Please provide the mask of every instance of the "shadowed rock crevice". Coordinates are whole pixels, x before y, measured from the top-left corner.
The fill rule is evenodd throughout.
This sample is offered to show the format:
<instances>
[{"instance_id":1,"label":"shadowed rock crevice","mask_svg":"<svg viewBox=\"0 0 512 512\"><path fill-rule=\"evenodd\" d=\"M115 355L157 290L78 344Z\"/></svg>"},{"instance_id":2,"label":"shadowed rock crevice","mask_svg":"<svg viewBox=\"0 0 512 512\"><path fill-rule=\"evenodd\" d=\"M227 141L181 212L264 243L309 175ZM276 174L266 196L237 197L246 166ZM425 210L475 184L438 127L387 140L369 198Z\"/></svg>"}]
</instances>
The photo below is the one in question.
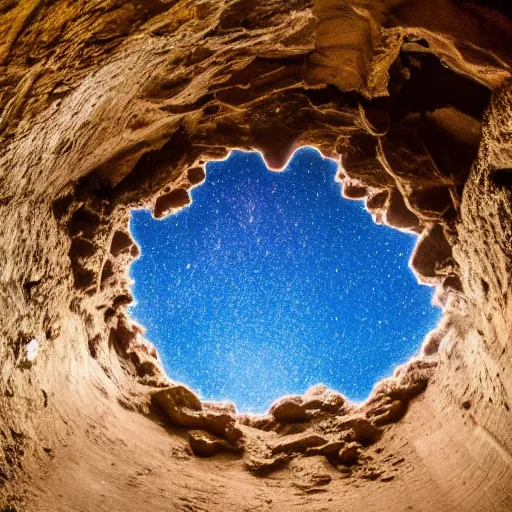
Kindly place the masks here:
<instances>
[{"instance_id":1,"label":"shadowed rock crevice","mask_svg":"<svg viewBox=\"0 0 512 512\"><path fill-rule=\"evenodd\" d=\"M393 2L313 0L122 2L99 0L87 2L13 0L0 6L0 311L0 506L7 510L246 510L342 510L357 504L371 511L408 510L509 511L512 468L511 404L511 213L510 198L512 84L510 74L510 21L499 4L443 0ZM435 287L435 301L444 310L440 325L426 337L420 354L377 385L364 404L350 404L336 392L317 387L302 396L284 397L263 416L240 415L228 404L201 403L194 394L165 375L156 351L127 313L131 297L128 267L140 251L128 233L129 210L148 207L160 219L189 203L189 190L204 180L206 162L227 157L231 149L260 150L270 168L282 169L297 147L311 145L339 163L337 180L345 197L364 201L374 221L419 235L410 263L419 281Z\"/></svg>"}]
</instances>

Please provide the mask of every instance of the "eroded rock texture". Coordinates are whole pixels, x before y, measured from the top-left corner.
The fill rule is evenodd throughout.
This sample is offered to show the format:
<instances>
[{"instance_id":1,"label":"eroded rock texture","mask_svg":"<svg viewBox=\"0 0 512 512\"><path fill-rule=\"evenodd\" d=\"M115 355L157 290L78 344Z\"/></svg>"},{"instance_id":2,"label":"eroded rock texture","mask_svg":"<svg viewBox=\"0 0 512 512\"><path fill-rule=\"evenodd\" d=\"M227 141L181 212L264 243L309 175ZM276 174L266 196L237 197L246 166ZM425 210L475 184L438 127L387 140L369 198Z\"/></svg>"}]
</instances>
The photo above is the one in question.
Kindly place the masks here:
<instances>
[{"instance_id":1,"label":"eroded rock texture","mask_svg":"<svg viewBox=\"0 0 512 512\"><path fill-rule=\"evenodd\" d=\"M500 3L447 0L125 0L4 0L0 7L0 502L1 511L329 510L414 511L512 511L512 326L511 278L512 274L512 138L511 23ZM437 329L427 336L420 355L378 385L364 404L351 404L336 392L317 386L303 396L283 397L263 416L239 415L230 404L206 403L165 375L153 346L126 313L131 298L128 266L140 254L128 231L129 208L150 207L158 219L190 203L188 190L204 181L206 161L225 157L231 148L261 150L270 168L281 169L295 149L308 143L339 162L338 178L344 197L363 200L375 221L420 235L410 263L420 282L433 286L444 315Z\"/></svg>"}]
</instances>

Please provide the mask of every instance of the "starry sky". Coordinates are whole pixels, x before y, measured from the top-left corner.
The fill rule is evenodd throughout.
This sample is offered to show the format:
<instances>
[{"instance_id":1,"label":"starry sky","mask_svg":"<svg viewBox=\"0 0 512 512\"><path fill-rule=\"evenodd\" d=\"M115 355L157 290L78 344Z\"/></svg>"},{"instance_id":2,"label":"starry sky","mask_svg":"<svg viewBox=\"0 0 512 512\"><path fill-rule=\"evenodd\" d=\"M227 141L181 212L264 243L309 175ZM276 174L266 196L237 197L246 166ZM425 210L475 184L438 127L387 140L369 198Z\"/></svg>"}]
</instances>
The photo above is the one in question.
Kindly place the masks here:
<instances>
[{"instance_id":1,"label":"starry sky","mask_svg":"<svg viewBox=\"0 0 512 512\"><path fill-rule=\"evenodd\" d=\"M373 223L362 202L344 200L334 179L336 164L309 147L297 151L284 172L269 172L259 154L234 151L226 161L208 163L205 184L192 190L192 205L158 222L145 210L132 211L131 232L141 247L142 255L131 267L136 304L130 308L132 316L148 329L146 337L156 345L169 376L192 387L204 399L233 401L241 412L264 412L274 400L285 394L303 392L312 385L322 383L357 401L365 400L376 381L391 374L394 367L416 353L425 334L436 325L441 313L430 305L432 289L418 284L407 264L416 237Z\"/></svg>"}]
</instances>

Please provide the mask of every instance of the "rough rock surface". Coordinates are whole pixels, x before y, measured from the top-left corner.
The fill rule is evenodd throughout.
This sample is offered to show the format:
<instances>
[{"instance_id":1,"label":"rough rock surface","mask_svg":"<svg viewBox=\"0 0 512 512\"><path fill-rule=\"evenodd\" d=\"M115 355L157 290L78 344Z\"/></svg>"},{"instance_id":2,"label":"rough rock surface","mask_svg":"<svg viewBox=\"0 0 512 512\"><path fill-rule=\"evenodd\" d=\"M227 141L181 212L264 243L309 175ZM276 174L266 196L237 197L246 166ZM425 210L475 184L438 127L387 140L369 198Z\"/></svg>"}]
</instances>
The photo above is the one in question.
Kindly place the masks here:
<instances>
[{"instance_id":1,"label":"rough rock surface","mask_svg":"<svg viewBox=\"0 0 512 512\"><path fill-rule=\"evenodd\" d=\"M0 482L0 511L305 510L344 510L399 511L512 511L512 137L511 22L500 2L445 0L109 0L5 0L0 4ZM260 150L270 168L281 169L296 148L308 144L340 163L337 177L345 197L363 201L376 222L419 234L410 263L420 282L433 286L444 315L437 329L428 335L419 355L378 385L363 404L352 404L333 391L317 387L303 396L283 397L263 416L237 414L229 404L201 403L193 392L169 379L144 331L126 313L132 299L127 267L140 253L127 228L130 208L149 207L159 219L189 203L189 190L204 181L206 161L224 158L232 148Z\"/></svg>"}]
</instances>

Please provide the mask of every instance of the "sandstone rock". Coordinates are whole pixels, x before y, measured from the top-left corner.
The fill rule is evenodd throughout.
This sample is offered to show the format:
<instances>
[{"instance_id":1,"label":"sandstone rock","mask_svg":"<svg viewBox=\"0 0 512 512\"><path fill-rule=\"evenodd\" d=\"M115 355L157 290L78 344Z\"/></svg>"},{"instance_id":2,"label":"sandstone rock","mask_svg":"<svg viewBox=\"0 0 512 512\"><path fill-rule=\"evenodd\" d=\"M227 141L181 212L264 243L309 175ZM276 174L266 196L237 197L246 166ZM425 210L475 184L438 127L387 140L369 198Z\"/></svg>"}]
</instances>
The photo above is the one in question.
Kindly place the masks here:
<instances>
[{"instance_id":1,"label":"sandstone rock","mask_svg":"<svg viewBox=\"0 0 512 512\"><path fill-rule=\"evenodd\" d=\"M333 469L327 462L324 457L318 456L311 457L294 459L289 466L292 472L294 484L299 488L305 491L310 491L327 485L332 481Z\"/></svg>"},{"instance_id":2,"label":"sandstone rock","mask_svg":"<svg viewBox=\"0 0 512 512\"><path fill-rule=\"evenodd\" d=\"M209 410L213 412L224 413L234 415L238 414L236 408L234 404L230 402L222 402L206 401L202 401L202 405L205 410Z\"/></svg>"},{"instance_id":3,"label":"sandstone rock","mask_svg":"<svg viewBox=\"0 0 512 512\"><path fill-rule=\"evenodd\" d=\"M284 424L306 422L313 416L318 413L311 411L316 411L328 413L335 413L341 410L345 403L345 399L341 394L329 389L323 385L318 385L311 388L303 395L292 395L286 396L278 400L270 407L269 412L277 421Z\"/></svg>"},{"instance_id":4,"label":"sandstone rock","mask_svg":"<svg viewBox=\"0 0 512 512\"><path fill-rule=\"evenodd\" d=\"M163 217L173 211L187 206L191 202L190 197L186 189L179 188L161 196L156 200L154 210L154 217L158 219Z\"/></svg>"},{"instance_id":5,"label":"sandstone rock","mask_svg":"<svg viewBox=\"0 0 512 512\"><path fill-rule=\"evenodd\" d=\"M329 458L336 455L337 456L340 450L345 446L346 442L344 441L332 441L322 445L318 446L309 448L305 451L307 455L323 455Z\"/></svg>"},{"instance_id":6,"label":"sandstone rock","mask_svg":"<svg viewBox=\"0 0 512 512\"><path fill-rule=\"evenodd\" d=\"M338 460L339 464L346 466L351 466L355 464L358 460L359 455L360 445L356 443L348 443L342 448L340 450L338 454Z\"/></svg>"},{"instance_id":7,"label":"sandstone rock","mask_svg":"<svg viewBox=\"0 0 512 512\"><path fill-rule=\"evenodd\" d=\"M132 1L95 0L89 2L5 0L0 7L0 419L0 509L54 511L102 509L150 511L182 508L219 510L297 509L348 510L354 507L382 512L411 509L508 512L512 496L510 473L511 314L511 81L510 20L503 2L433 0L338 2L332 0ZM336 178L348 197L363 199L376 221L421 234L410 262L419 280L433 286L447 321L426 341L421 357L411 360L378 385L362 405L319 396L287 398L268 417L238 421L231 410L201 405L191 391L162 392L156 400L171 425L206 432L217 439L251 447L240 464L209 463L184 455L183 440L154 422L147 398L170 384L160 361L126 311L131 295L128 267L139 249L128 241L130 208L153 208L156 218L172 213L190 202L189 189L200 183L208 160L225 158L232 148L260 151L272 167L281 168L295 149L309 144L340 163ZM408 463L376 478L397 477L387 484L344 485L335 477L312 502L298 497L293 473L283 467L304 455L328 454L346 433L364 443L378 442ZM386 437L373 436L365 424L346 428L337 423L353 414L363 414L374 426L386 426ZM343 475L376 475L382 468L369 466L361 444L359 463ZM38 339L41 349L31 366L21 360L29 340ZM259 475L283 468L276 480L255 479L242 475L243 467ZM323 437L325 444L292 443L298 435ZM274 456L269 447L279 435L285 449ZM52 446L52 464L42 448Z\"/></svg>"},{"instance_id":8,"label":"sandstone rock","mask_svg":"<svg viewBox=\"0 0 512 512\"><path fill-rule=\"evenodd\" d=\"M224 445L222 441L214 436L204 431L198 430L189 431L189 442L194 454L200 457L210 457L220 452L224 449Z\"/></svg>"},{"instance_id":9,"label":"sandstone rock","mask_svg":"<svg viewBox=\"0 0 512 512\"><path fill-rule=\"evenodd\" d=\"M440 224L436 224L430 228L426 229L420 238L411 256L410 265L417 275L419 280L427 284L436 282L436 277L444 265L445 267L451 258L451 248L446 239L442 226Z\"/></svg>"},{"instance_id":10,"label":"sandstone rock","mask_svg":"<svg viewBox=\"0 0 512 512\"><path fill-rule=\"evenodd\" d=\"M175 426L196 429L202 429L235 445L243 438L243 433L237 426L234 414L225 412L234 410L232 404L219 402L208 402L205 407L198 397L188 388L182 385L175 385L158 391L153 394L152 400L164 410L171 424Z\"/></svg>"},{"instance_id":11,"label":"sandstone rock","mask_svg":"<svg viewBox=\"0 0 512 512\"><path fill-rule=\"evenodd\" d=\"M383 471L376 468L368 467L370 468L364 468L360 475L363 478L371 481L376 480L384 474L384 472Z\"/></svg>"},{"instance_id":12,"label":"sandstone rock","mask_svg":"<svg viewBox=\"0 0 512 512\"><path fill-rule=\"evenodd\" d=\"M189 418L193 418L191 411L202 411L202 405L200 400L188 387L181 385L174 385L168 388L160 390L153 394L152 400L163 408L172 423L178 426L188 426ZM188 412L183 410L188 408Z\"/></svg>"},{"instance_id":13,"label":"sandstone rock","mask_svg":"<svg viewBox=\"0 0 512 512\"><path fill-rule=\"evenodd\" d=\"M337 427L342 431L347 431L344 435L347 441L356 441L363 445L368 445L372 444L378 440L381 434L380 429L375 426L371 421L361 414L355 414L342 419L337 422Z\"/></svg>"},{"instance_id":14,"label":"sandstone rock","mask_svg":"<svg viewBox=\"0 0 512 512\"><path fill-rule=\"evenodd\" d=\"M246 425L261 430L265 431L269 431L273 429L278 426L278 422L271 414L267 414L261 415L249 413L243 413L238 415L238 420L242 425Z\"/></svg>"},{"instance_id":15,"label":"sandstone rock","mask_svg":"<svg viewBox=\"0 0 512 512\"><path fill-rule=\"evenodd\" d=\"M189 433L189 442L192 450L195 455L201 457L211 457L222 452L240 452L240 449L231 445L225 441L218 438L207 432L200 430L191 430Z\"/></svg>"},{"instance_id":16,"label":"sandstone rock","mask_svg":"<svg viewBox=\"0 0 512 512\"><path fill-rule=\"evenodd\" d=\"M188 180L190 184L194 186L199 184L203 182L205 179L206 175L205 170L201 167L197 166L199 167L194 167L188 170L187 177Z\"/></svg>"},{"instance_id":17,"label":"sandstone rock","mask_svg":"<svg viewBox=\"0 0 512 512\"><path fill-rule=\"evenodd\" d=\"M125 252L130 250L134 243L134 242L129 233L122 231L116 231L113 236L110 249L111 254L116 257Z\"/></svg>"},{"instance_id":18,"label":"sandstone rock","mask_svg":"<svg viewBox=\"0 0 512 512\"><path fill-rule=\"evenodd\" d=\"M407 409L407 403L400 400L393 400L388 398L370 412L371 415L375 424L380 426L395 422L401 419L404 415Z\"/></svg>"},{"instance_id":19,"label":"sandstone rock","mask_svg":"<svg viewBox=\"0 0 512 512\"><path fill-rule=\"evenodd\" d=\"M269 413L274 417L276 421L284 423L294 423L307 421L309 417L307 411L303 406L303 400L301 396L297 395L295 396L290 396L284 397L271 406Z\"/></svg>"},{"instance_id":20,"label":"sandstone rock","mask_svg":"<svg viewBox=\"0 0 512 512\"><path fill-rule=\"evenodd\" d=\"M312 433L302 433L299 434L287 436L272 444L271 449L273 454L277 454L285 452L290 453L294 452L303 453L309 448L326 444L327 440L322 436Z\"/></svg>"},{"instance_id":21,"label":"sandstone rock","mask_svg":"<svg viewBox=\"0 0 512 512\"><path fill-rule=\"evenodd\" d=\"M313 386L306 391L303 396L303 407L307 410L318 410L333 413L339 412L344 405L346 400L344 396L334 390L328 389L325 385L319 384L320 385Z\"/></svg>"},{"instance_id":22,"label":"sandstone rock","mask_svg":"<svg viewBox=\"0 0 512 512\"><path fill-rule=\"evenodd\" d=\"M266 458L253 456L245 458L245 469L250 472L258 476L263 476L282 467L291 459L290 455L284 453L275 456Z\"/></svg>"},{"instance_id":23,"label":"sandstone rock","mask_svg":"<svg viewBox=\"0 0 512 512\"><path fill-rule=\"evenodd\" d=\"M224 413L206 413L203 417L201 423L204 429L209 431L220 437L224 438L229 442L233 444L237 444L243 436L243 431L238 427L236 419L232 415Z\"/></svg>"},{"instance_id":24,"label":"sandstone rock","mask_svg":"<svg viewBox=\"0 0 512 512\"><path fill-rule=\"evenodd\" d=\"M401 193L397 189L393 189L388 198L384 215L385 224L396 228L406 230L412 230L419 227L419 221L417 217L407 206Z\"/></svg>"}]
</instances>

